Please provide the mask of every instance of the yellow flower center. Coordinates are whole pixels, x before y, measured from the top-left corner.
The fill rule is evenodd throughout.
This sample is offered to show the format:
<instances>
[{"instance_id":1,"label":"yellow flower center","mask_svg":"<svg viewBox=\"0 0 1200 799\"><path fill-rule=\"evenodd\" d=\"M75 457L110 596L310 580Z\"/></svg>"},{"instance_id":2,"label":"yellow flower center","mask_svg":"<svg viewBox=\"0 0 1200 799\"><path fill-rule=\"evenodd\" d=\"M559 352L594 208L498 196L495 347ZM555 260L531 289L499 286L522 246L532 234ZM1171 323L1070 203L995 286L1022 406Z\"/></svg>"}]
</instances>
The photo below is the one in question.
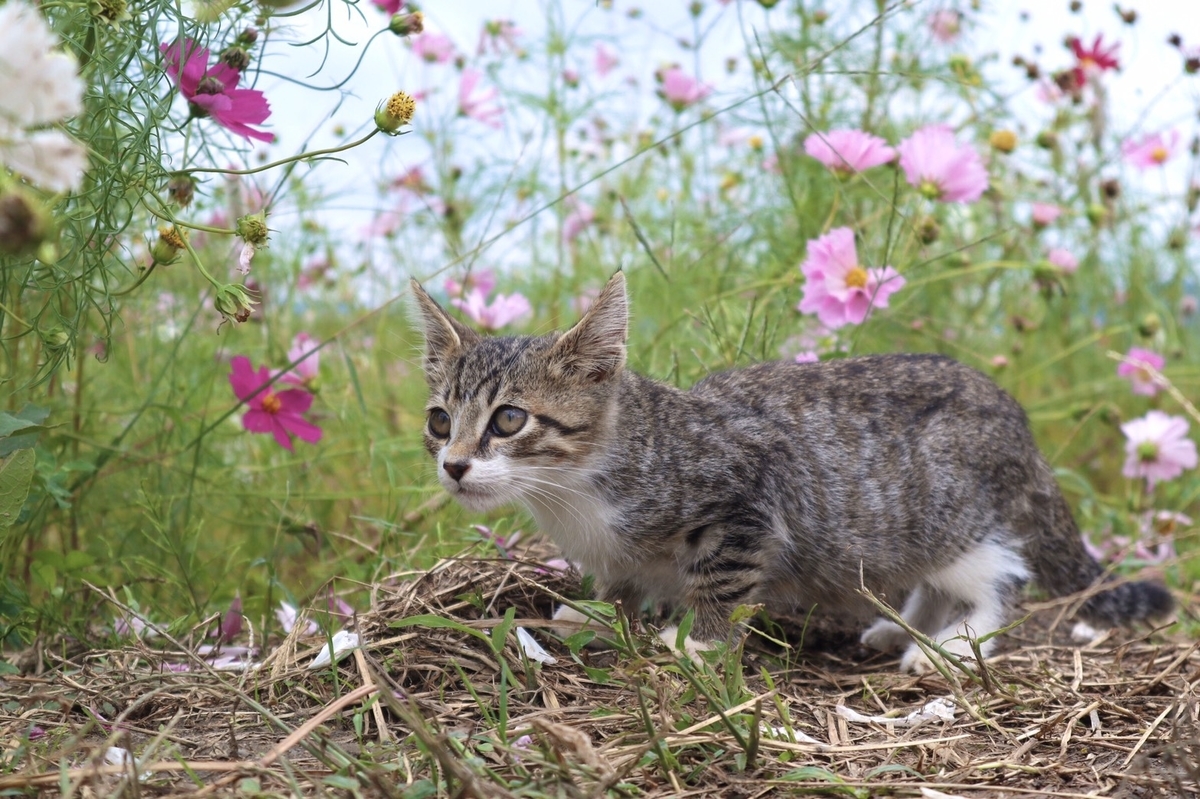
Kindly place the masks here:
<instances>
[{"instance_id":1,"label":"yellow flower center","mask_svg":"<svg viewBox=\"0 0 1200 799\"><path fill-rule=\"evenodd\" d=\"M387 111L390 116L400 122L400 124L408 124L411 120L415 112L415 101L413 97L406 92L400 91L392 95L387 102Z\"/></svg>"},{"instance_id":2,"label":"yellow flower center","mask_svg":"<svg viewBox=\"0 0 1200 799\"><path fill-rule=\"evenodd\" d=\"M1161 145L1152 149L1150 154L1151 160L1158 164L1164 163L1169 157L1169 153L1167 149Z\"/></svg>"},{"instance_id":3,"label":"yellow flower center","mask_svg":"<svg viewBox=\"0 0 1200 799\"><path fill-rule=\"evenodd\" d=\"M273 393L267 392L262 399L262 409L268 413L272 414L276 414L282 409L282 401Z\"/></svg>"},{"instance_id":4,"label":"yellow flower center","mask_svg":"<svg viewBox=\"0 0 1200 799\"><path fill-rule=\"evenodd\" d=\"M162 240L171 246L177 249L182 249L186 246L185 242L187 237L186 231L180 229L174 226L166 227L159 227L159 233Z\"/></svg>"},{"instance_id":5,"label":"yellow flower center","mask_svg":"<svg viewBox=\"0 0 1200 799\"><path fill-rule=\"evenodd\" d=\"M866 288L868 276L867 273L861 266L856 266L846 275L845 280L846 286L850 288Z\"/></svg>"}]
</instances>

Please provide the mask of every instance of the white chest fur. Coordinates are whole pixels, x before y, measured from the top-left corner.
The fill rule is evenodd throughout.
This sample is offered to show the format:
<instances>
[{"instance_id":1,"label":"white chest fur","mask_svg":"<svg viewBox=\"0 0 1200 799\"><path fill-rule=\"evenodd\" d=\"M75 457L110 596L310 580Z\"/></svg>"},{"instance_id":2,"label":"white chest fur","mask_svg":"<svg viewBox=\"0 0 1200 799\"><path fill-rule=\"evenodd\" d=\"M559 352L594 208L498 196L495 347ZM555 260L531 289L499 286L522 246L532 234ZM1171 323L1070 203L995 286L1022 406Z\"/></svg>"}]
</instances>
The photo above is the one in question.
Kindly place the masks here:
<instances>
[{"instance_id":1,"label":"white chest fur","mask_svg":"<svg viewBox=\"0 0 1200 799\"><path fill-rule=\"evenodd\" d=\"M562 550L567 559L581 565L584 573L591 573L603 579L628 557L619 543L614 529L617 518L616 510L599 495L584 476L565 476L551 485L543 483L536 492L527 492L522 499L534 517L540 530L549 536Z\"/></svg>"}]
</instances>

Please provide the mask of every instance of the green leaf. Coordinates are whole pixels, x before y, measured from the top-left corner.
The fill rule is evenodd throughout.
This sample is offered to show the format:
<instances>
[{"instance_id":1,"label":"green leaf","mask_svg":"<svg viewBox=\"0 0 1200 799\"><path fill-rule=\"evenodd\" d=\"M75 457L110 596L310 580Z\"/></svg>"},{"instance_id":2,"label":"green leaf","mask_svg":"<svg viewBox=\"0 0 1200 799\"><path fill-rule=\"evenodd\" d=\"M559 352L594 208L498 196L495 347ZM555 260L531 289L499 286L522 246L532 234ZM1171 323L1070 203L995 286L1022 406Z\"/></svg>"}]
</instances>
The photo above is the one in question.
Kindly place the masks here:
<instances>
[{"instance_id":1,"label":"green leaf","mask_svg":"<svg viewBox=\"0 0 1200 799\"><path fill-rule=\"evenodd\" d=\"M479 638L491 645L491 639L484 633L455 620L430 614L420 614L388 623L390 627L399 628L416 626L439 629L450 629Z\"/></svg>"},{"instance_id":2,"label":"green leaf","mask_svg":"<svg viewBox=\"0 0 1200 799\"><path fill-rule=\"evenodd\" d=\"M33 449L22 449L0 460L0 529L7 529L15 522L24 504L29 492L34 472L36 457Z\"/></svg>"},{"instance_id":3,"label":"green leaf","mask_svg":"<svg viewBox=\"0 0 1200 799\"><path fill-rule=\"evenodd\" d=\"M677 630L676 639L674 643L675 647L678 651L686 651L686 642L688 639L695 620L695 615L694 610L689 610L680 622Z\"/></svg>"},{"instance_id":4,"label":"green leaf","mask_svg":"<svg viewBox=\"0 0 1200 799\"><path fill-rule=\"evenodd\" d=\"M490 642L493 652L498 655L504 647L507 636L509 632L515 623L515 607L509 607L506 611L502 622L493 629Z\"/></svg>"},{"instance_id":5,"label":"green leaf","mask_svg":"<svg viewBox=\"0 0 1200 799\"><path fill-rule=\"evenodd\" d=\"M32 448L36 443L38 434L52 428L42 424L50 413L48 409L27 404L14 415L0 412L0 457L5 457L18 450Z\"/></svg>"}]
</instances>

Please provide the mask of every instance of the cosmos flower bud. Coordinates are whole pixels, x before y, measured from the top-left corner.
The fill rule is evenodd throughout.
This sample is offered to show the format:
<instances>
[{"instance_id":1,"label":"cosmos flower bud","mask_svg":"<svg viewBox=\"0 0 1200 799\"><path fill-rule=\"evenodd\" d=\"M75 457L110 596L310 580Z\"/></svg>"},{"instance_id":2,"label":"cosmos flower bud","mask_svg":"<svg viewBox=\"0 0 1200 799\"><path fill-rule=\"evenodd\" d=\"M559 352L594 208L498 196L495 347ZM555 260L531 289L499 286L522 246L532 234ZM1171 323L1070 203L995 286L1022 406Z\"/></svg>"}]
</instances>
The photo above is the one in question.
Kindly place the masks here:
<instances>
[{"instance_id":1,"label":"cosmos flower bud","mask_svg":"<svg viewBox=\"0 0 1200 799\"><path fill-rule=\"evenodd\" d=\"M415 100L406 92L398 91L377 108L374 119L377 126L381 131L391 134L399 132L410 123L415 112Z\"/></svg>"},{"instance_id":2,"label":"cosmos flower bud","mask_svg":"<svg viewBox=\"0 0 1200 799\"><path fill-rule=\"evenodd\" d=\"M52 353L56 353L62 350L70 344L70 336L62 327L55 326L45 331L39 331L44 346Z\"/></svg>"},{"instance_id":3,"label":"cosmos flower bud","mask_svg":"<svg viewBox=\"0 0 1200 799\"><path fill-rule=\"evenodd\" d=\"M234 284L226 284L218 289L214 302L216 309L227 321L241 323L248 320L256 304L244 287Z\"/></svg>"},{"instance_id":4,"label":"cosmos flower bud","mask_svg":"<svg viewBox=\"0 0 1200 799\"><path fill-rule=\"evenodd\" d=\"M260 212L256 214L248 214L238 218L236 226L236 233L248 244L260 247L267 243L269 236L269 230L265 221L265 213Z\"/></svg>"},{"instance_id":5,"label":"cosmos flower bud","mask_svg":"<svg viewBox=\"0 0 1200 799\"><path fill-rule=\"evenodd\" d=\"M1138 324L1137 329L1139 335L1145 338L1153 338L1162 328L1162 321L1158 314L1151 312L1145 316Z\"/></svg>"},{"instance_id":6,"label":"cosmos flower bud","mask_svg":"<svg viewBox=\"0 0 1200 799\"><path fill-rule=\"evenodd\" d=\"M235 45L226 48L220 53L219 58L220 61L238 72L244 72L250 65L251 61L250 56L246 49L240 46Z\"/></svg>"},{"instance_id":7,"label":"cosmos flower bud","mask_svg":"<svg viewBox=\"0 0 1200 799\"><path fill-rule=\"evenodd\" d=\"M424 27L423 14L417 10L416 12L401 14L394 14L389 22L388 29L397 36L403 37L423 33Z\"/></svg>"},{"instance_id":8,"label":"cosmos flower bud","mask_svg":"<svg viewBox=\"0 0 1200 799\"><path fill-rule=\"evenodd\" d=\"M1015 132L1005 129L993 131L990 135L989 143L992 148L1002 153L1010 153L1016 148L1018 141Z\"/></svg>"},{"instance_id":9,"label":"cosmos flower bud","mask_svg":"<svg viewBox=\"0 0 1200 799\"><path fill-rule=\"evenodd\" d=\"M167 188L170 199L181 208L185 208L189 206L194 198L196 182L192 177L184 173L175 173L168 179Z\"/></svg>"},{"instance_id":10,"label":"cosmos flower bud","mask_svg":"<svg viewBox=\"0 0 1200 799\"><path fill-rule=\"evenodd\" d=\"M119 22L129 18L126 0L93 0L88 5L89 14L98 21L112 26Z\"/></svg>"},{"instance_id":11,"label":"cosmos flower bud","mask_svg":"<svg viewBox=\"0 0 1200 799\"><path fill-rule=\"evenodd\" d=\"M167 265L171 264L178 260L179 252L186 248L186 232L174 226L164 226L159 228L159 237L151 247L150 252L151 257L156 264Z\"/></svg>"},{"instance_id":12,"label":"cosmos flower bud","mask_svg":"<svg viewBox=\"0 0 1200 799\"><path fill-rule=\"evenodd\" d=\"M46 209L29 195L17 189L12 189L0 196L0 253L8 255L24 255L33 253L45 239L50 228L50 218Z\"/></svg>"}]
</instances>

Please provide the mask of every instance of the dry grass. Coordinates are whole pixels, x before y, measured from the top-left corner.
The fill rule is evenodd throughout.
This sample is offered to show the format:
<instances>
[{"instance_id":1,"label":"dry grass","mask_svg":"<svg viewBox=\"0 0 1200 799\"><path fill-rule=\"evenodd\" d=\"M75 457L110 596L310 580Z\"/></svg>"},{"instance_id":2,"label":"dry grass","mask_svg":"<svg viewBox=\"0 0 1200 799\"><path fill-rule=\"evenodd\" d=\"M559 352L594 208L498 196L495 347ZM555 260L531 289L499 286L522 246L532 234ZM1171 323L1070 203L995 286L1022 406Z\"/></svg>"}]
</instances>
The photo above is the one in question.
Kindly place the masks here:
<instances>
[{"instance_id":1,"label":"dry grass","mask_svg":"<svg viewBox=\"0 0 1200 799\"><path fill-rule=\"evenodd\" d=\"M451 559L391 587L378 586L372 611L356 619L366 645L334 669L304 669L322 641L290 637L272 646L260 670L216 673L175 645L87 651L47 663L46 671L2 678L4 762L0 790L53 791L75 795L359 792L364 795L529 796L661 795L751 797L781 792L864 796L1200 796L1200 724L1197 720L1200 644L1168 633L1114 633L1081 647L1053 628L1058 609L1041 608L1008 636L983 681L958 674L959 687L939 676L919 678L896 673L896 661L869 654L844 634L786 623L770 629L805 649L785 651L754 634L745 646L698 666L665 651L650 636L616 621L617 650L574 653L543 630L533 632L557 660L542 666L521 653L513 626L536 627L561 597L578 593L578 579L541 569L532 550L522 560ZM903 717L939 697L949 697L954 716L906 724ZM135 765L104 765L109 745L134 751ZM851 721L845 708L892 721ZM166 662L191 662L192 672L165 671Z\"/></svg>"}]
</instances>

